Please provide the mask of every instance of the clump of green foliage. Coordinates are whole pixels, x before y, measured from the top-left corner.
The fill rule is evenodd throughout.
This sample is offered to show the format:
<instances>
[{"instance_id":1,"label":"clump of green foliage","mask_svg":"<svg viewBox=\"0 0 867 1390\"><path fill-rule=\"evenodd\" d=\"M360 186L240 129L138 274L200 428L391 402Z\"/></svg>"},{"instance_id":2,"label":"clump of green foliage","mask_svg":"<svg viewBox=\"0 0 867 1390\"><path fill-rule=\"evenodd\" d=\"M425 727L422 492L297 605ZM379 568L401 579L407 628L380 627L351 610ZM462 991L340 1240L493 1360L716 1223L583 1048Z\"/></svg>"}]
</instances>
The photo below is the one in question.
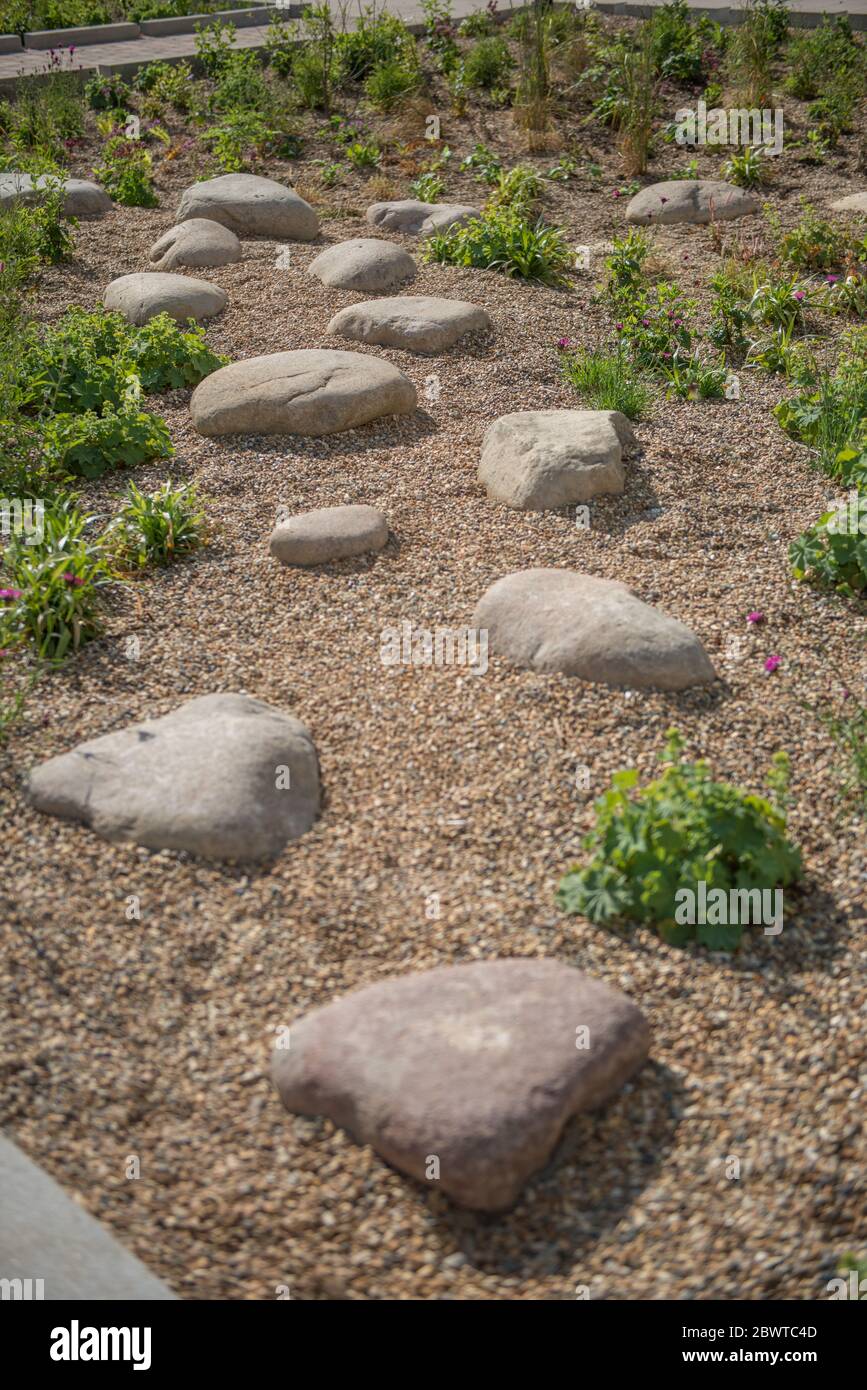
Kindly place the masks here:
<instances>
[{"instance_id":1,"label":"clump of green foliage","mask_svg":"<svg viewBox=\"0 0 867 1390\"><path fill-rule=\"evenodd\" d=\"M531 221L513 208L507 206L487 210L464 225L452 227L427 239L424 255L430 261L494 270L509 276L555 285L564 283L573 258L565 233L560 228L546 224L542 219Z\"/></svg>"},{"instance_id":2,"label":"clump of green foliage","mask_svg":"<svg viewBox=\"0 0 867 1390\"><path fill-rule=\"evenodd\" d=\"M653 924L664 941L679 946L693 939L714 949L735 950L741 939L742 924L691 924L676 920L678 890L696 891L697 883L704 882L709 890L760 890L786 887L801 877L801 853L785 836L789 766L786 754L776 753L768 779L771 794L765 798L713 780L706 760L690 763L682 761L683 739L672 729L662 759L666 769L633 797L629 795L638 784L637 768L615 773L610 790L595 803L596 821L583 846L592 855L588 863L574 867L562 880L557 895L560 908L604 926L624 919Z\"/></svg>"},{"instance_id":3,"label":"clump of green foliage","mask_svg":"<svg viewBox=\"0 0 867 1390\"><path fill-rule=\"evenodd\" d=\"M204 544L207 536L206 517L194 484L176 486L167 480L155 493L145 494L131 482L122 509L109 531L109 542L114 553L122 564L142 568L151 565L165 565L193 552Z\"/></svg>"}]
</instances>

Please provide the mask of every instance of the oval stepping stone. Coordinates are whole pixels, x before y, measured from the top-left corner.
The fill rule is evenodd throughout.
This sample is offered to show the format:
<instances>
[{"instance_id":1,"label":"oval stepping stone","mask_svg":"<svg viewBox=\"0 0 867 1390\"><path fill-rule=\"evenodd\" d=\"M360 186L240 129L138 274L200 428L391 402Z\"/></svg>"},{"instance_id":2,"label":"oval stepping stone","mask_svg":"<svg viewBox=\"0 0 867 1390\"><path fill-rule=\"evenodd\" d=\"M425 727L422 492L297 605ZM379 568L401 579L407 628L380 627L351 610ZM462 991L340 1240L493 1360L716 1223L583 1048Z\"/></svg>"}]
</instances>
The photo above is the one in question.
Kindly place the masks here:
<instances>
[{"instance_id":1,"label":"oval stepping stone","mask_svg":"<svg viewBox=\"0 0 867 1390\"><path fill-rule=\"evenodd\" d=\"M495 421L484 434L478 477L490 497L518 510L545 510L581 503L600 495L622 493L625 484L624 449L637 443L628 419L620 412L585 410L550 410L509 413Z\"/></svg>"},{"instance_id":2,"label":"oval stepping stone","mask_svg":"<svg viewBox=\"0 0 867 1390\"><path fill-rule=\"evenodd\" d=\"M241 259L242 249L239 239L231 230L219 223L208 219L194 218L169 229L150 249L149 258L161 270L167 271L179 267L214 267L236 262Z\"/></svg>"},{"instance_id":3,"label":"oval stepping stone","mask_svg":"<svg viewBox=\"0 0 867 1390\"><path fill-rule=\"evenodd\" d=\"M372 344L401 348L422 353L436 353L452 347L460 338L471 332L486 331L492 327L490 317L484 309L464 301L421 296L401 296L367 301L347 306L333 317L328 326L328 333Z\"/></svg>"},{"instance_id":4,"label":"oval stepping stone","mask_svg":"<svg viewBox=\"0 0 867 1390\"><path fill-rule=\"evenodd\" d=\"M310 734L300 720L241 694L215 694L191 700L163 717L139 723L89 741L36 767L29 775L26 798L38 810L87 825L104 838L159 849L185 850L208 859L264 860L278 855L289 841L297 839L313 824L320 805L318 759Z\"/></svg>"},{"instance_id":5,"label":"oval stepping stone","mask_svg":"<svg viewBox=\"0 0 867 1390\"><path fill-rule=\"evenodd\" d=\"M224 310L228 302L225 292L219 287L208 282L181 275L161 272L142 272L127 275L112 281L104 292L103 302L107 310L119 312L132 324L142 325L158 314L165 312L181 324L192 318L199 322L212 317Z\"/></svg>"},{"instance_id":6,"label":"oval stepping stone","mask_svg":"<svg viewBox=\"0 0 867 1390\"><path fill-rule=\"evenodd\" d=\"M434 204L409 199L375 203L368 208L366 218L370 225L388 230L402 232L406 234L427 236L436 231L442 231L453 225L463 225L472 218L480 215L479 209L468 205L446 204Z\"/></svg>"},{"instance_id":7,"label":"oval stepping stone","mask_svg":"<svg viewBox=\"0 0 867 1390\"><path fill-rule=\"evenodd\" d=\"M232 173L196 183L185 191L181 197L176 219L178 223L194 218L213 220L227 227L241 237L264 236L303 241L313 240L319 232L319 220L314 210L291 188L274 180L244 173Z\"/></svg>"},{"instance_id":8,"label":"oval stepping stone","mask_svg":"<svg viewBox=\"0 0 867 1390\"><path fill-rule=\"evenodd\" d=\"M690 628L637 598L624 584L563 569L532 568L502 577L489 587L475 608L473 626L487 631L489 651L505 656L516 665L544 672L557 672L603 684L676 690L713 681L716 674L700 642Z\"/></svg>"},{"instance_id":9,"label":"oval stepping stone","mask_svg":"<svg viewBox=\"0 0 867 1390\"><path fill-rule=\"evenodd\" d=\"M654 184L640 190L630 201L626 210L627 222L639 224L657 224L680 223L703 224L712 221L730 220L759 211L760 201L753 193L718 180L671 180Z\"/></svg>"},{"instance_id":10,"label":"oval stepping stone","mask_svg":"<svg viewBox=\"0 0 867 1390\"><path fill-rule=\"evenodd\" d=\"M64 201L63 211L67 216L84 217L100 217L114 206L106 192L95 183L75 178L62 178ZM58 181L58 176L41 175L34 181L30 174L9 171L0 175L0 209L18 202L33 205L41 200L48 186Z\"/></svg>"},{"instance_id":11,"label":"oval stepping stone","mask_svg":"<svg viewBox=\"0 0 867 1390\"><path fill-rule=\"evenodd\" d=\"M867 191L852 194L831 202L830 206L833 211L842 212L852 212L862 214L867 214Z\"/></svg>"},{"instance_id":12,"label":"oval stepping stone","mask_svg":"<svg viewBox=\"0 0 867 1390\"><path fill-rule=\"evenodd\" d=\"M552 960L506 959L439 968L386 981L356 991L303 1017L289 1028L289 1046L273 1051L272 1075L286 1109L305 1115L325 1115L405 1173L440 1188L463 1206L496 1211L512 1205L527 1179L547 1161L567 1121L575 1114L605 1104L645 1060L649 1045L648 1024L639 1009L623 994L577 970Z\"/></svg>"},{"instance_id":13,"label":"oval stepping stone","mask_svg":"<svg viewBox=\"0 0 867 1390\"><path fill-rule=\"evenodd\" d=\"M416 390L410 380L391 364L368 354L314 349L264 355L231 364L212 373L194 391L190 406L194 425L201 434L211 437L235 434L294 434L321 436L356 427L385 416L412 413L416 407Z\"/></svg>"},{"instance_id":14,"label":"oval stepping stone","mask_svg":"<svg viewBox=\"0 0 867 1390\"><path fill-rule=\"evenodd\" d=\"M389 242L373 238L357 238L329 247L313 260L307 271L328 286L366 293L380 293L414 278L417 270L415 261L405 250Z\"/></svg>"},{"instance_id":15,"label":"oval stepping stone","mask_svg":"<svg viewBox=\"0 0 867 1390\"><path fill-rule=\"evenodd\" d=\"M272 533L269 541L271 554L283 564L305 566L318 564L380 550L387 542L389 531L387 519L381 511L365 505L345 505L313 510L282 520Z\"/></svg>"}]
</instances>

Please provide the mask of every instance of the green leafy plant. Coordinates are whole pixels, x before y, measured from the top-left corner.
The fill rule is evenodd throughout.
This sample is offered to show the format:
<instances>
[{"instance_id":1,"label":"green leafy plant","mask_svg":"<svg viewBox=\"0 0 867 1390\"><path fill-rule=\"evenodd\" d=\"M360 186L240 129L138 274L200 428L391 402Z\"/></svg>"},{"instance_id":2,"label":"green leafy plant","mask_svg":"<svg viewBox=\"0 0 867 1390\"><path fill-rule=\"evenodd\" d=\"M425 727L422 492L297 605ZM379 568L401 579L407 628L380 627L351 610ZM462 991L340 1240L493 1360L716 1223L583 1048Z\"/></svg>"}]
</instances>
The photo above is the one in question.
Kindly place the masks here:
<instances>
[{"instance_id":1,"label":"green leafy plant","mask_svg":"<svg viewBox=\"0 0 867 1390\"><path fill-rule=\"evenodd\" d=\"M592 856L587 864L577 865L563 878L557 895L559 907L603 926L624 919L654 924L663 940L679 946L693 939L714 949L736 949L741 937L742 924L694 924L678 919L678 891L695 892L698 884L726 892L782 889L799 879L802 869L800 851L786 839L786 791L788 780L788 757L778 752L773 761L769 799L711 779L708 762L685 763L681 758L683 741L676 730L670 730L662 761L666 767L660 776L631 797L639 776L637 768L615 773L610 790L595 803L596 821L583 846Z\"/></svg>"},{"instance_id":2,"label":"green leafy plant","mask_svg":"<svg viewBox=\"0 0 867 1390\"><path fill-rule=\"evenodd\" d=\"M228 363L230 359L212 352L205 341L205 330L191 320L185 328L163 312L129 334L123 358L136 373L146 394L159 393L167 390L193 387L214 371Z\"/></svg>"},{"instance_id":3,"label":"green leafy plant","mask_svg":"<svg viewBox=\"0 0 867 1390\"><path fill-rule=\"evenodd\" d=\"M513 65L513 61L506 42L499 36L482 38L474 44L464 58L464 69L467 83L472 88L487 90L501 86Z\"/></svg>"},{"instance_id":4,"label":"green leafy plant","mask_svg":"<svg viewBox=\"0 0 867 1390\"><path fill-rule=\"evenodd\" d=\"M638 420L646 414L651 394L642 374L634 367L623 352L603 353L580 348L569 348L561 354L561 370L564 377L590 409L619 411L631 420Z\"/></svg>"},{"instance_id":5,"label":"green leafy plant","mask_svg":"<svg viewBox=\"0 0 867 1390\"><path fill-rule=\"evenodd\" d=\"M152 162L150 154L142 147L140 142L117 136L108 140L102 151L103 162L95 171L96 178L102 183L114 201L123 206L151 207L157 206L159 201L154 188L151 174Z\"/></svg>"},{"instance_id":6,"label":"green leafy plant","mask_svg":"<svg viewBox=\"0 0 867 1390\"><path fill-rule=\"evenodd\" d=\"M141 568L150 565L165 565L199 548L205 543L207 535L206 519L195 485L175 486L167 480L155 493L144 494L131 482L122 509L109 531L108 541L120 563Z\"/></svg>"},{"instance_id":7,"label":"green leafy plant","mask_svg":"<svg viewBox=\"0 0 867 1390\"><path fill-rule=\"evenodd\" d=\"M695 352L684 356L675 354L667 365L665 374L669 383L668 394L691 400L700 399L719 399L724 397L727 378L727 372L724 365L704 362Z\"/></svg>"},{"instance_id":8,"label":"green leafy plant","mask_svg":"<svg viewBox=\"0 0 867 1390\"><path fill-rule=\"evenodd\" d=\"M765 157L761 149L757 149L747 146L742 153L733 153L722 167L722 177L739 187L751 189L759 186L767 180L767 166Z\"/></svg>"},{"instance_id":9,"label":"green leafy plant","mask_svg":"<svg viewBox=\"0 0 867 1390\"><path fill-rule=\"evenodd\" d=\"M141 410L133 395L118 406L106 402L100 413L90 410L77 414L56 414L43 423L43 437L46 454L60 468L66 472L96 479L106 471L121 466L134 466L151 459L171 457L173 450L167 426L159 417Z\"/></svg>"},{"instance_id":10,"label":"green leafy plant","mask_svg":"<svg viewBox=\"0 0 867 1390\"><path fill-rule=\"evenodd\" d=\"M128 106L130 90L123 78L118 74L106 74L98 73L85 84L85 97L91 109L98 110L116 109L125 110Z\"/></svg>"},{"instance_id":11,"label":"green leafy plant","mask_svg":"<svg viewBox=\"0 0 867 1390\"><path fill-rule=\"evenodd\" d=\"M428 238L423 252L425 260L495 270L508 276L540 281L552 285L564 283L572 261L572 252L565 233L559 228L547 225L542 219L531 222L512 209L507 207L489 211L461 226L455 226Z\"/></svg>"},{"instance_id":12,"label":"green leafy plant","mask_svg":"<svg viewBox=\"0 0 867 1390\"><path fill-rule=\"evenodd\" d=\"M795 227L784 233L777 215L767 206L765 211L780 259L796 268L806 271L838 270L849 262L857 252L857 245L852 236L843 226L817 215L813 207L802 200L802 217Z\"/></svg>"},{"instance_id":13,"label":"green leafy plant","mask_svg":"<svg viewBox=\"0 0 867 1390\"><path fill-rule=\"evenodd\" d=\"M741 22L733 31L728 49L728 67L730 80L736 88L745 107L763 109L771 104L773 81L773 63L785 29L785 20L781 20L782 8L764 0L751 0L741 12Z\"/></svg>"},{"instance_id":14,"label":"green leafy plant","mask_svg":"<svg viewBox=\"0 0 867 1390\"><path fill-rule=\"evenodd\" d=\"M354 141L344 146L344 155L349 164L357 170L374 169L379 166L382 155L379 145L375 142Z\"/></svg>"},{"instance_id":15,"label":"green leafy plant","mask_svg":"<svg viewBox=\"0 0 867 1390\"><path fill-rule=\"evenodd\" d=\"M838 712L830 708L819 711L819 719L836 743L846 763L840 774L844 797L855 799L867 807L867 707L860 704L850 695L844 712ZM867 1262L863 1262L862 1277L867 1277Z\"/></svg>"},{"instance_id":16,"label":"green leafy plant","mask_svg":"<svg viewBox=\"0 0 867 1390\"><path fill-rule=\"evenodd\" d=\"M3 586L0 590L0 645L6 649L29 644L40 660L57 663L76 652L83 644L100 634L100 593L113 579L103 540L90 534L94 519L81 513L72 499L59 499L45 509L42 540L32 545L14 535L2 553Z\"/></svg>"},{"instance_id":17,"label":"green leafy plant","mask_svg":"<svg viewBox=\"0 0 867 1390\"><path fill-rule=\"evenodd\" d=\"M425 170L410 184L410 190L413 196L421 201L433 203L439 199L445 190L445 181L438 172L431 170Z\"/></svg>"},{"instance_id":18,"label":"green leafy plant","mask_svg":"<svg viewBox=\"0 0 867 1390\"><path fill-rule=\"evenodd\" d=\"M473 169L477 179L490 185L495 185L503 171L502 163L487 146L479 142L475 146L471 153L461 161L461 169Z\"/></svg>"},{"instance_id":19,"label":"green leafy plant","mask_svg":"<svg viewBox=\"0 0 867 1390\"><path fill-rule=\"evenodd\" d=\"M361 83L377 66L394 61L415 62L415 42L401 19L382 11L377 13L375 5L370 5L359 14L354 29L340 33L337 37L340 70L343 77Z\"/></svg>"},{"instance_id":20,"label":"green leafy plant","mask_svg":"<svg viewBox=\"0 0 867 1390\"><path fill-rule=\"evenodd\" d=\"M867 496L854 491L849 499L823 514L815 524L797 538L789 548L789 557L795 578L836 592L845 597L859 597L867 588Z\"/></svg>"},{"instance_id":21,"label":"green leafy plant","mask_svg":"<svg viewBox=\"0 0 867 1390\"><path fill-rule=\"evenodd\" d=\"M786 55L789 74L783 85L787 93L800 99L811 100L822 96L841 84L856 84L863 82L864 62L863 50L855 42L848 16L841 15L831 19L825 14L819 27L795 31L789 42Z\"/></svg>"},{"instance_id":22,"label":"green leafy plant","mask_svg":"<svg viewBox=\"0 0 867 1390\"><path fill-rule=\"evenodd\" d=\"M390 112L405 97L418 88L420 80L419 72L415 67L409 66L402 59L392 58L379 63L374 67L365 80L364 89L366 97L374 107L383 112Z\"/></svg>"}]
</instances>

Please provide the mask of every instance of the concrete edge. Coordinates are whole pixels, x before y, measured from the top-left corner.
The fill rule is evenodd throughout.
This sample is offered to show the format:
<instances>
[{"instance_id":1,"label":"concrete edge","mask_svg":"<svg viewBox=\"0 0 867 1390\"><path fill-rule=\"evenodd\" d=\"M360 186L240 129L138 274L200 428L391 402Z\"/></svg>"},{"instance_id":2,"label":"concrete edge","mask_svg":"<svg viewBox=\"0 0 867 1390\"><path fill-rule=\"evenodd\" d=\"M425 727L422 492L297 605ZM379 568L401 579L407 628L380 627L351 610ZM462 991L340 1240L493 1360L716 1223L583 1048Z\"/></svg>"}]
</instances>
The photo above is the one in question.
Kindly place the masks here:
<instances>
[{"instance_id":1,"label":"concrete edge","mask_svg":"<svg viewBox=\"0 0 867 1390\"><path fill-rule=\"evenodd\" d=\"M27 32L24 36L24 47L33 50L45 50L71 47L84 47L97 44L127 41L141 37L141 31L137 23L116 23L115 24L55 30Z\"/></svg>"},{"instance_id":2,"label":"concrete edge","mask_svg":"<svg viewBox=\"0 0 867 1390\"><path fill-rule=\"evenodd\" d=\"M201 27L218 21L238 27L267 26L272 17L281 14L288 18L300 18L304 6L300 3L294 3L281 9L273 6L247 9L218 11L207 14L198 14L140 21L139 26L143 36L154 37L196 32Z\"/></svg>"},{"instance_id":3,"label":"concrete edge","mask_svg":"<svg viewBox=\"0 0 867 1390\"><path fill-rule=\"evenodd\" d=\"M23 47L21 38L17 35L0 35L0 54L4 54L22 51Z\"/></svg>"}]
</instances>

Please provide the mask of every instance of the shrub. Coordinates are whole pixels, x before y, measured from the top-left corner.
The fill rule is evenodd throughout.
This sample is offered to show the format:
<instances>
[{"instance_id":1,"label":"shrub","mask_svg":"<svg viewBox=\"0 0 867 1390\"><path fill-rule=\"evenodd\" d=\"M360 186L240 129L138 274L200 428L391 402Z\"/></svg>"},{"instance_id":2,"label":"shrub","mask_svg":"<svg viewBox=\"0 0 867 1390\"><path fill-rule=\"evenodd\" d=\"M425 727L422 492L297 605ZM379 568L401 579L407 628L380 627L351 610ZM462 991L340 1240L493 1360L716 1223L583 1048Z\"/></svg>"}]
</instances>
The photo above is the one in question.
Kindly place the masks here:
<instances>
[{"instance_id":1,"label":"shrub","mask_svg":"<svg viewBox=\"0 0 867 1390\"><path fill-rule=\"evenodd\" d=\"M415 63L415 41L398 17L385 13L376 14L374 6L370 6L359 15L355 30L338 34L337 47L341 72L345 77L358 82L362 81L376 68L383 64L398 61Z\"/></svg>"},{"instance_id":2,"label":"shrub","mask_svg":"<svg viewBox=\"0 0 867 1390\"><path fill-rule=\"evenodd\" d=\"M725 366L721 364L710 364L705 362L694 353L683 356L675 353L670 362L666 365L665 374L669 384L668 394L691 400L700 399L720 399L724 397L727 375Z\"/></svg>"},{"instance_id":3,"label":"shrub","mask_svg":"<svg viewBox=\"0 0 867 1390\"><path fill-rule=\"evenodd\" d=\"M31 545L13 536L2 554L3 587L0 591L0 646L32 645L39 659L58 663L100 633L99 604L102 589L113 581L103 542L88 535L93 518L81 515L74 502L66 498L45 508L43 540Z\"/></svg>"},{"instance_id":4,"label":"shrub","mask_svg":"<svg viewBox=\"0 0 867 1390\"><path fill-rule=\"evenodd\" d=\"M472 152L461 161L461 168L474 170L477 179L490 185L496 184L502 172L502 165L500 161L487 146L479 142L475 146Z\"/></svg>"},{"instance_id":5,"label":"shrub","mask_svg":"<svg viewBox=\"0 0 867 1390\"><path fill-rule=\"evenodd\" d=\"M149 153L136 141L117 136L109 140L103 148L103 164L95 170L95 176L104 186L115 202L123 206L153 207L158 205L158 199L154 190L151 175L152 162Z\"/></svg>"},{"instance_id":6,"label":"shrub","mask_svg":"<svg viewBox=\"0 0 867 1390\"><path fill-rule=\"evenodd\" d=\"M175 487L168 481L153 494L144 494L134 484L130 484L124 504L110 531L110 543L120 562L141 568L149 564L165 565L201 547L205 542L207 530L206 519L194 484Z\"/></svg>"},{"instance_id":7,"label":"shrub","mask_svg":"<svg viewBox=\"0 0 867 1390\"><path fill-rule=\"evenodd\" d=\"M564 379L571 385L590 409L619 411L633 421L640 419L646 412L650 398L650 392L642 376L621 352L607 353L593 352L583 349L566 350L561 357L561 368Z\"/></svg>"},{"instance_id":8,"label":"shrub","mask_svg":"<svg viewBox=\"0 0 867 1390\"><path fill-rule=\"evenodd\" d=\"M419 83L419 75L417 70L398 59L390 59L377 65L369 74L364 85L365 94L373 106L384 112L390 112L400 99L416 89Z\"/></svg>"},{"instance_id":9,"label":"shrub","mask_svg":"<svg viewBox=\"0 0 867 1390\"><path fill-rule=\"evenodd\" d=\"M43 440L47 456L59 469L88 478L97 478L106 471L122 465L134 466L151 459L171 457L173 451L168 430L163 420L140 409L132 395L119 406L106 403L99 414L92 409L80 414L56 414L43 423Z\"/></svg>"},{"instance_id":10,"label":"shrub","mask_svg":"<svg viewBox=\"0 0 867 1390\"><path fill-rule=\"evenodd\" d=\"M814 451L818 465L831 476L845 483L862 483L867 490L867 475L858 450L848 447L861 441L867 416L867 345L861 336L864 330L857 330L844 339L845 348L834 373L821 372L815 384L799 394L781 402L774 408L774 415L783 430L792 438Z\"/></svg>"},{"instance_id":11,"label":"shrub","mask_svg":"<svg viewBox=\"0 0 867 1390\"><path fill-rule=\"evenodd\" d=\"M856 246L850 233L844 227L818 215L810 204L802 201L803 214L798 224L784 234L778 218L770 208L764 209L777 246L777 253L782 260L799 269L809 271L834 270L843 267L855 254Z\"/></svg>"},{"instance_id":12,"label":"shrub","mask_svg":"<svg viewBox=\"0 0 867 1390\"><path fill-rule=\"evenodd\" d=\"M216 81L238 55L234 47L236 34L234 26L217 20L213 23L199 28L196 34L195 46L198 59L207 76Z\"/></svg>"},{"instance_id":13,"label":"shrub","mask_svg":"<svg viewBox=\"0 0 867 1390\"><path fill-rule=\"evenodd\" d=\"M811 100L833 91L836 86L863 77L864 65L863 52L855 42L848 17L843 14L832 19L825 14L819 27L794 32L789 43L786 56L790 72L784 83L785 91L797 98Z\"/></svg>"},{"instance_id":14,"label":"shrub","mask_svg":"<svg viewBox=\"0 0 867 1390\"><path fill-rule=\"evenodd\" d=\"M781 8L764 0L752 0L743 11L741 22L733 31L729 45L729 76L742 98L744 106L761 109L769 106L772 93L772 66L778 46L785 32L781 19Z\"/></svg>"},{"instance_id":15,"label":"shrub","mask_svg":"<svg viewBox=\"0 0 867 1390\"><path fill-rule=\"evenodd\" d=\"M867 496L854 491L850 498L822 515L817 522L793 542L789 549L789 557L795 578L849 597L861 596L867 588Z\"/></svg>"},{"instance_id":16,"label":"shrub","mask_svg":"<svg viewBox=\"0 0 867 1390\"><path fill-rule=\"evenodd\" d=\"M687 321L695 307L693 301L683 298L677 286L664 282L637 293L631 301L623 301L618 310L623 316L616 326L623 345L630 353L634 361L643 367L657 373L664 373L675 355L686 356L692 349L692 335ZM626 310L625 303L631 303L631 307Z\"/></svg>"},{"instance_id":17,"label":"shrub","mask_svg":"<svg viewBox=\"0 0 867 1390\"><path fill-rule=\"evenodd\" d=\"M218 368L227 364L230 358L212 353L205 340L205 329L191 321L184 328L168 315L163 313L153 317L147 324L133 331L128 339L123 359L136 371L145 394L159 393L167 390L193 387Z\"/></svg>"},{"instance_id":18,"label":"shrub","mask_svg":"<svg viewBox=\"0 0 867 1390\"><path fill-rule=\"evenodd\" d=\"M291 71L291 79L298 103L302 108L307 110L328 109L329 99L329 91L325 66L321 54L311 49L303 48L294 55Z\"/></svg>"},{"instance_id":19,"label":"shrub","mask_svg":"<svg viewBox=\"0 0 867 1390\"><path fill-rule=\"evenodd\" d=\"M272 99L270 90L265 80L259 58L253 49L230 53L219 70L210 103L212 109L219 112L234 111L250 111L265 116L269 110Z\"/></svg>"},{"instance_id":20,"label":"shrub","mask_svg":"<svg viewBox=\"0 0 867 1390\"><path fill-rule=\"evenodd\" d=\"M439 172L428 170L420 174L410 185L410 191L414 197L422 201L433 203L440 198L445 189L445 182Z\"/></svg>"},{"instance_id":21,"label":"shrub","mask_svg":"<svg viewBox=\"0 0 867 1390\"><path fill-rule=\"evenodd\" d=\"M139 70L134 80L136 87L150 97L154 103L166 103L181 112L187 112L198 102L200 85L195 82L192 69L188 63L170 64L162 62L154 62Z\"/></svg>"},{"instance_id":22,"label":"shrub","mask_svg":"<svg viewBox=\"0 0 867 1390\"><path fill-rule=\"evenodd\" d=\"M368 142L354 141L344 146L344 156L351 166L357 170L372 169L377 168L382 156L380 148L375 142Z\"/></svg>"},{"instance_id":23,"label":"shrub","mask_svg":"<svg viewBox=\"0 0 867 1390\"><path fill-rule=\"evenodd\" d=\"M610 790L595 803L596 823L583 845L593 856L585 866L577 866L564 877L557 894L560 907L602 925L625 918L654 924L663 940L679 946L692 939L715 949L735 949L741 940L741 923L697 924L687 921L678 896L683 888L694 893L703 881L710 890L769 890L790 885L801 875L801 853L785 837L788 760L784 752L775 755L770 776L771 798L745 793L733 786L712 780L707 762L686 763L681 760L683 742L676 730L670 730L662 759L666 769L632 799L628 793L639 783L637 768L615 773Z\"/></svg>"},{"instance_id":24,"label":"shrub","mask_svg":"<svg viewBox=\"0 0 867 1390\"><path fill-rule=\"evenodd\" d=\"M498 176L488 205L489 209L510 209L524 217L529 215L535 203L543 193L543 179L532 167L518 165L507 171L501 171Z\"/></svg>"},{"instance_id":25,"label":"shrub","mask_svg":"<svg viewBox=\"0 0 867 1390\"><path fill-rule=\"evenodd\" d=\"M706 34L701 28L692 24L685 0L673 0L659 8L650 18L651 46L654 68L657 74L667 79L690 84L700 82L704 75Z\"/></svg>"},{"instance_id":26,"label":"shrub","mask_svg":"<svg viewBox=\"0 0 867 1390\"><path fill-rule=\"evenodd\" d=\"M469 51L464 58L464 74L469 87L487 90L501 86L512 66L512 60L506 42L500 37L481 38Z\"/></svg>"},{"instance_id":27,"label":"shrub","mask_svg":"<svg viewBox=\"0 0 867 1390\"><path fill-rule=\"evenodd\" d=\"M612 252L605 261L607 271L606 294L616 304L621 303L627 308L641 288L644 280L644 263L650 253L650 243L646 232L638 228L630 228L624 238L614 235Z\"/></svg>"},{"instance_id":28,"label":"shrub","mask_svg":"<svg viewBox=\"0 0 867 1390\"><path fill-rule=\"evenodd\" d=\"M759 186L766 181L767 175L766 160L761 149L746 147L743 153L732 154L722 167L722 177L738 187L751 189Z\"/></svg>"},{"instance_id":29,"label":"shrub","mask_svg":"<svg viewBox=\"0 0 867 1390\"><path fill-rule=\"evenodd\" d=\"M572 265L572 252L565 234L561 229L547 225L540 219L533 223L509 208L501 208L472 219L464 226L456 226L428 237L423 254L427 260L499 271L504 274L554 285L564 283L566 270Z\"/></svg>"},{"instance_id":30,"label":"shrub","mask_svg":"<svg viewBox=\"0 0 867 1390\"><path fill-rule=\"evenodd\" d=\"M87 82L84 89L86 98L91 109L98 110L118 109L123 110L127 109L130 90L120 74L111 75L98 73Z\"/></svg>"}]
</instances>

